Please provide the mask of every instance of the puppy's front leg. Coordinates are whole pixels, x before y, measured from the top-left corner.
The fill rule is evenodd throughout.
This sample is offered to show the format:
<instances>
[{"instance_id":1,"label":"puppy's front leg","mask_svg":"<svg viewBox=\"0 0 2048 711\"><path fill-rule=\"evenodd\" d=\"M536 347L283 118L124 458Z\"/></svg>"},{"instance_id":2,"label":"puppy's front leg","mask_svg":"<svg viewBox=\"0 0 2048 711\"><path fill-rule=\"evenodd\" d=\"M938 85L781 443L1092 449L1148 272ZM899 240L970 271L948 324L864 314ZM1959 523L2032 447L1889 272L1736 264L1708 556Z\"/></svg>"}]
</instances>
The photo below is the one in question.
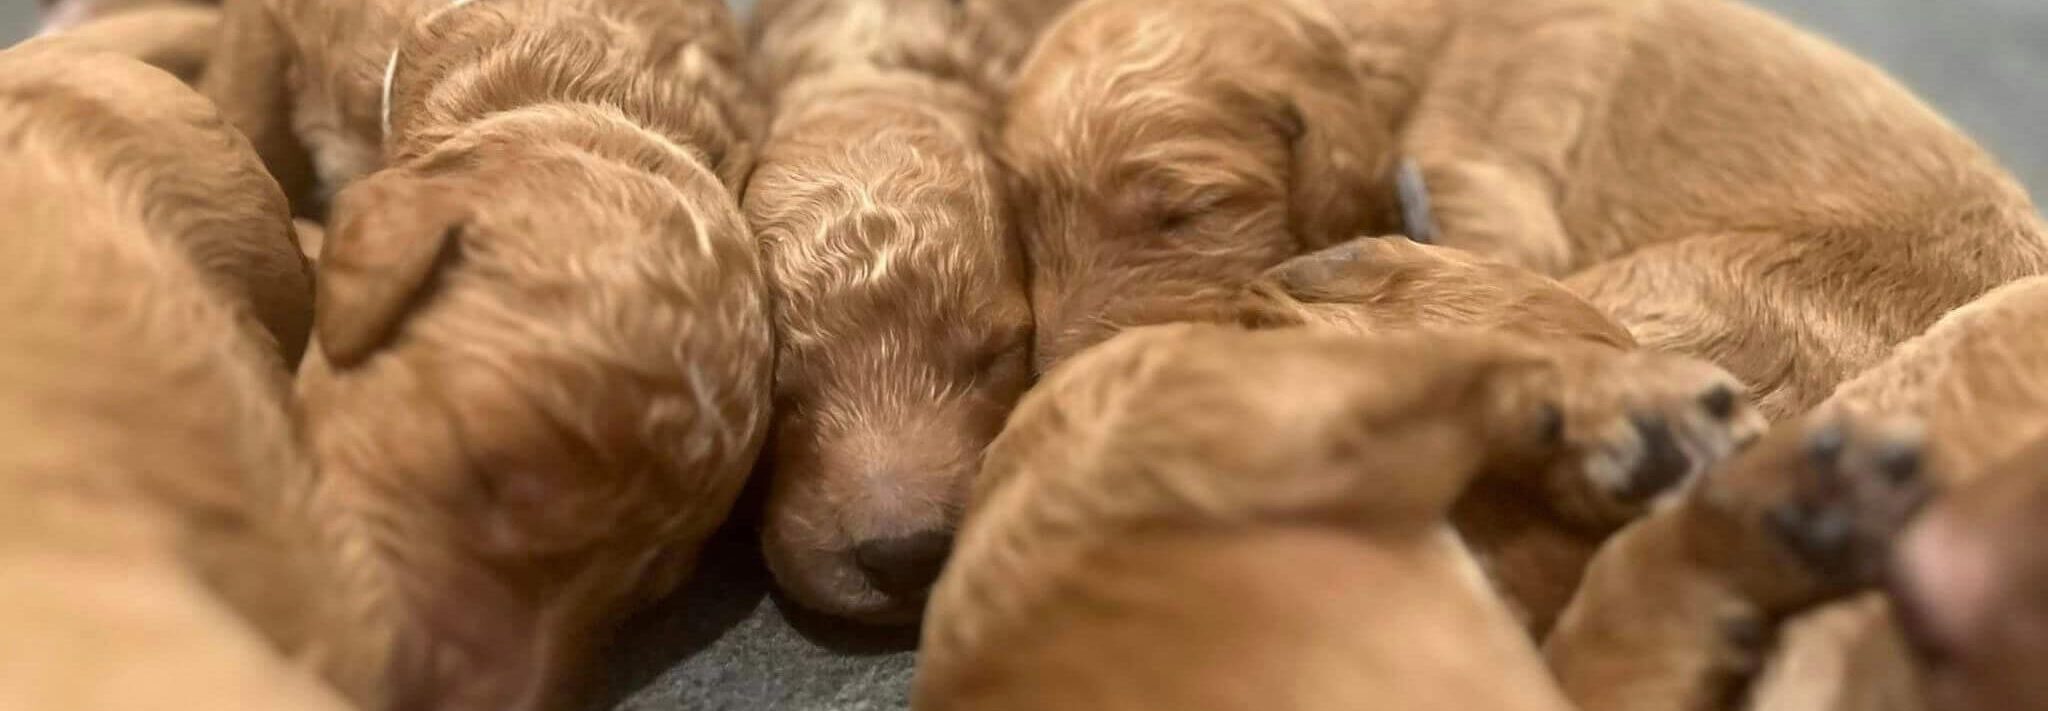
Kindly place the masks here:
<instances>
[{"instance_id":1,"label":"puppy's front leg","mask_svg":"<svg viewBox=\"0 0 2048 711\"><path fill-rule=\"evenodd\" d=\"M1680 501L1622 532L1597 554L1578 593L1546 643L1545 652L1565 691L1585 711L1652 709L1697 710L1729 708L1746 691L1776 625L1789 616L1870 585L1878 576L1888 542L1908 515L1926 497L1917 432L1895 425L1821 414L1811 424L1795 423L1778 428L1745 454L1703 480Z\"/></svg>"}]
</instances>

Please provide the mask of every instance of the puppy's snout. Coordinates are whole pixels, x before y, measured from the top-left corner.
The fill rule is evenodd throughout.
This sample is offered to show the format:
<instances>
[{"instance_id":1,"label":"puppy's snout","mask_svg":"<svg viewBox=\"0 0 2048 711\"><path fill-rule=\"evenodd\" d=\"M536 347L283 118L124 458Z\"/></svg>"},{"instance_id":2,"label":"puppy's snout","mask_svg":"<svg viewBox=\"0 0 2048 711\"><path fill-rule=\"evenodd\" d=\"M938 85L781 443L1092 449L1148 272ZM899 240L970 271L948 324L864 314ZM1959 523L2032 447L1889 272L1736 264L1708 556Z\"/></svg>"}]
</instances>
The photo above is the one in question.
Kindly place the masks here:
<instances>
[{"instance_id":1,"label":"puppy's snout","mask_svg":"<svg viewBox=\"0 0 2048 711\"><path fill-rule=\"evenodd\" d=\"M926 531L907 536L868 540L854 546L854 562L875 589L896 598L921 598L938 577L950 552L953 540L951 533Z\"/></svg>"},{"instance_id":2,"label":"puppy's snout","mask_svg":"<svg viewBox=\"0 0 2048 711\"><path fill-rule=\"evenodd\" d=\"M1620 494L1625 501L1636 503L1655 497L1667 491L1685 477L1691 465L1668 421L1659 416L1638 414L1629 418L1642 442L1642 455L1631 472Z\"/></svg>"}]
</instances>

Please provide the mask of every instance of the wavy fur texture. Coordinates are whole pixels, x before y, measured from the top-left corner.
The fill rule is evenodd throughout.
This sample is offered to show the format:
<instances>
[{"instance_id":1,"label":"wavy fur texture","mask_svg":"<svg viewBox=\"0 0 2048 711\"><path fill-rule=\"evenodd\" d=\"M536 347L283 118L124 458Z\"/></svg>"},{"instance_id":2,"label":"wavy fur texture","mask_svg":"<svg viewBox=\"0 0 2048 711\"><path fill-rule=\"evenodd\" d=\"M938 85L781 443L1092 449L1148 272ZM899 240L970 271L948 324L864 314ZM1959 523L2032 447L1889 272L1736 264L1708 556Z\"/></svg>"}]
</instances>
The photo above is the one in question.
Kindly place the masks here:
<instances>
[{"instance_id":1,"label":"wavy fur texture","mask_svg":"<svg viewBox=\"0 0 2048 711\"><path fill-rule=\"evenodd\" d=\"M986 143L1006 81L1038 23L1063 0L942 1L792 1L766 3L756 12L754 73L773 93L776 115L744 204L760 238L774 296L778 406L763 545L775 577L796 601L819 610L874 622L914 621L947 549L980 454L1028 382L1029 315L1021 256L1013 243L1010 197Z\"/></svg>"}]
</instances>

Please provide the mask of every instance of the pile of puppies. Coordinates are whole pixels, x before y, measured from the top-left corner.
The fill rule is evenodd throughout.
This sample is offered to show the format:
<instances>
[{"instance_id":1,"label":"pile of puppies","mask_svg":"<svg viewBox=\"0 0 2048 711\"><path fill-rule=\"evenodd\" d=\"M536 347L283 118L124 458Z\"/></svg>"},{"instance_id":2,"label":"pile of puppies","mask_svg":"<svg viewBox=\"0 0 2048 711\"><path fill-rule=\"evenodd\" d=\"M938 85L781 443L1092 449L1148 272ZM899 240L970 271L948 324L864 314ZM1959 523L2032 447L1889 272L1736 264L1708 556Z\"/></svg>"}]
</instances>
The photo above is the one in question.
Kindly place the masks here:
<instances>
[{"instance_id":1,"label":"pile of puppies","mask_svg":"<svg viewBox=\"0 0 2048 711\"><path fill-rule=\"evenodd\" d=\"M924 623L915 706L932 709L2048 709L2048 554L2035 548L2048 512L2048 225L1997 163L1899 86L1856 58L1730 0L764 0L744 36L722 0L57 0L45 35L0 54L0 201L16 219L0 244L0 561L0 708L541 709L571 706L613 624L678 585L751 476L768 477L762 547L779 584L801 605L873 624Z\"/></svg>"}]
</instances>

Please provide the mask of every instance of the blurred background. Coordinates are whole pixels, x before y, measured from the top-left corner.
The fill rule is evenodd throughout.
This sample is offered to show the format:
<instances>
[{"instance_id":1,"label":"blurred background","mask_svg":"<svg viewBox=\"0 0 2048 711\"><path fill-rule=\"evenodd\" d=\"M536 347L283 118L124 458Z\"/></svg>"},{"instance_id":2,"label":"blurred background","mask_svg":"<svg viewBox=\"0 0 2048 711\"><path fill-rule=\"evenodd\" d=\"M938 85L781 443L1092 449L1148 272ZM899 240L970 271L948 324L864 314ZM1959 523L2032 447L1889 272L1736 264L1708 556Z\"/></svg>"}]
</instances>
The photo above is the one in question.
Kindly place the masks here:
<instances>
[{"instance_id":1,"label":"blurred background","mask_svg":"<svg viewBox=\"0 0 2048 711\"><path fill-rule=\"evenodd\" d=\"M1878 63L1921 94L1999 156L2032 190L2038 203L2048 194L2048 0L1751 0L1827 36ZM33 33L34 0L6 0L0 7L0 45L8 45ZM753 0L733 0L743 11Z\"/></svg>"}]
</instances>

